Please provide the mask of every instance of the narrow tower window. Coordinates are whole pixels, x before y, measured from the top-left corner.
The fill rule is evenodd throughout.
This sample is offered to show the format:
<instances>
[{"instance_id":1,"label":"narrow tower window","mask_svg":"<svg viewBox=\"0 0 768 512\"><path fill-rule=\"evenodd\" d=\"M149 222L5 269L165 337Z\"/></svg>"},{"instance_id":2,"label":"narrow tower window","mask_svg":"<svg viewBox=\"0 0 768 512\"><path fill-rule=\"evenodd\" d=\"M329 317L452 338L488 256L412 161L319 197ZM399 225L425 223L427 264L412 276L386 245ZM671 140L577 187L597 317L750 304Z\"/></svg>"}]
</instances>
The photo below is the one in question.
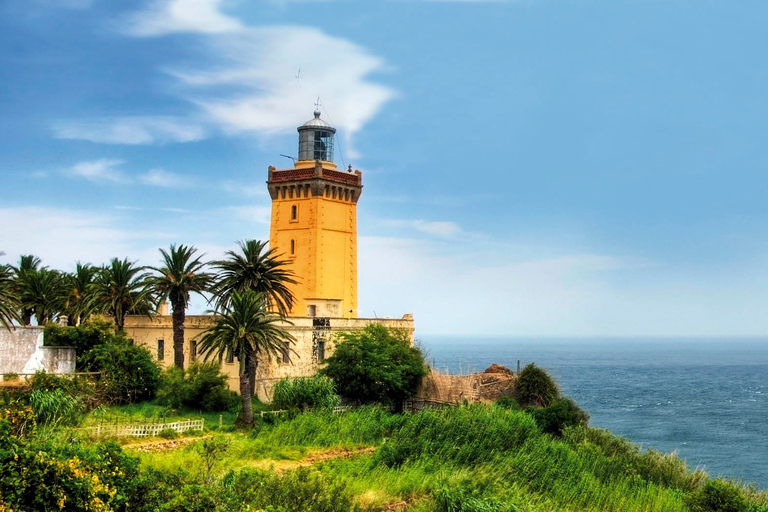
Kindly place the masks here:
<instances>
[{"instance_id":1,"label":"narrow tower window","mask_svg":"<svg viewBox=\"0 0 768 512\"><path fill-rule=\"evenodd\" d=\"M297 220L298 213L297 210L297 205L292 205L291 210L291 220Z\"/></svg>"},{"instance_id":2,"label":"narrow tower window","mask_svg":"<svg viewBox=\"0 0 768 512\"><path fill-rule=\"evenodd\" d=\"M197 341L195 340L190 340L190 359L193 363L196 360L197 356Z\"/></svg>"},{"instance_id":3,"label":"narrow tower window","mask_svg":"<svg viewBox=\"0 0 768 512\"><path fill-rule=\"evenodd\" d=\"M284 344L282 350L282 363L286 364L290 363L290 342L284 342Z\"/></svg>"},{"instance_id":4,"label":"narrow tower window","mask_svg":"<svg viewBox=\"0 0 768 512\"><path fill-rule=\"evenodd\" d=\"M164 359L164 339L163 341L162 339L157 341L157 360L159 361L163 361Z\"/></svg>"},{"instance_id":5,"label":"narrow tower window","mask_svg":"<svg viewBox=\"0 0 768 512\"><path fill-rule=\"evenodd\" d=\"M295 254L295 240L292 239L290 245L290 254L293 255Z\"/></svg>"}]
</instances>

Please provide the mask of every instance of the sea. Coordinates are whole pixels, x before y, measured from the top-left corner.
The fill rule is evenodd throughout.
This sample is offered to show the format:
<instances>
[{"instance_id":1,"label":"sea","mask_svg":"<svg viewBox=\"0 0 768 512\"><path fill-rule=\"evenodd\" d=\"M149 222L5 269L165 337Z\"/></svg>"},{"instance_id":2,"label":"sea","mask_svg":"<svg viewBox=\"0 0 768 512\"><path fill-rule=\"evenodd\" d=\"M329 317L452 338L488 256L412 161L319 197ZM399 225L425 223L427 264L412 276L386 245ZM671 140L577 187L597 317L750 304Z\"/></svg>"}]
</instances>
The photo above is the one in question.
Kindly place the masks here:
<instances>
[{"instance_id":1,"label":"sea","mask_svg":"<svg viewBox=\"0 0 768 512\"><path fill-rule=\"evenodd\" d=\"M651 448L665 452L676 451L692 468L703 467L712 477L724 476L755 484L759 488L768 489L768 338L515 338L459 337L417 334L417 344L422 348L433 367L453 373L464 373L483 370L493 363L502 364L515 371L529 363L545 368L555 378L564 394L572 398L591 415L590 426L603 428L636 442L644 449Z\"/></svg>"}]
</instances>

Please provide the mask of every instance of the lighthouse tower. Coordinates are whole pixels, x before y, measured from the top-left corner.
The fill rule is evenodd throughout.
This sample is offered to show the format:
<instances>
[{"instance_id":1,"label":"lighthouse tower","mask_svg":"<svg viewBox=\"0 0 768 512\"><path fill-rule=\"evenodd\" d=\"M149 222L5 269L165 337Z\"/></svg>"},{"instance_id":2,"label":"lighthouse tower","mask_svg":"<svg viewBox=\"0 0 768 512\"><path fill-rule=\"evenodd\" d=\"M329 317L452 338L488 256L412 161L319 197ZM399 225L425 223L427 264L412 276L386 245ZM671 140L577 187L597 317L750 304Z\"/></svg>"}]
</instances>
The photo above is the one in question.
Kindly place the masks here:
<instances>
[{"instance_id":1,"label":"lighthouse tower","mask_svg":"<svg viewBox=\"0 0 768 512\"><path fill-rule=\"evenodd\" d=\"M314 111L314 117L298 128L299 138L298 159L292 168L279 170L270 165L267 183L272 202L270 237L270 246L280 258L288 261L288 268L296 274L298 283L290 288L296 300L289 315L303 317L357 318L357 238L356 205L362 190L362 173L358 170L338 170L333 160L333 144L336 130L322 119L320 111Z\"/></svg>"}]
</instances>

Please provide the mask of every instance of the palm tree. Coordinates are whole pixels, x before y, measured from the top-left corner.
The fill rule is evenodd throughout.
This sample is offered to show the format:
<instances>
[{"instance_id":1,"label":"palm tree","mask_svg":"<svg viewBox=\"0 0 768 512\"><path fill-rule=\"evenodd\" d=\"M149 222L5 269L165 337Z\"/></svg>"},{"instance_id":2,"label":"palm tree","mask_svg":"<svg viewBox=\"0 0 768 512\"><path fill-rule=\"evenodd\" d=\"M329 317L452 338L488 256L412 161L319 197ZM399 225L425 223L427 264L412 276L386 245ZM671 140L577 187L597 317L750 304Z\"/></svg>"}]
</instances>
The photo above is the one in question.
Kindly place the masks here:
<instances>
[{"instance_id":1,"label":"palm tree","mask_svg":"<svg viewBox=\"0 0 768 512\"><path fill-rule=\"evenodd\" d=\"M243 293L248 290L263 293L268 301L268 308L286 316L292 308L295 299L288 285L298 284L293 272L285 268L287 262L276 257L273 249L267 251L265 242L254 240L239 241L240 253L229 251L225 254L226 259L213 262L213 265L218 271L212 293L216 298L215 309L220 310L228 304L233 293ZM250 395L253 396L255 389L256 361L249 359L246 363L246 370L250 376Z\"/></svg>"},{"instance_id":2,"label":"palm tree","mask_svg":"<svg viewBox=\"0 0 768 512\"><path fill-rule=\"evenodd\" d=\"M13 268L8 265L0 265L0 324L10 330L13 326L13 320L19 320L19 316L18 312L20 308L20 304L17 296L15 292L14 273Z\"/></svg>"},{"instance_id":3,"label":"palm tree","mask_svg":"<svg viewBox=\"0 0 768 512\"><path fill-rule=\"evenodd\" d=\"M158 275L149 276L147 283L156 295L158 300L170 300L172 309L174 359L175 366L183 369L184 365L184 325L186 312L192 292L200 294L208 290L212 282L212 275L204 271L206 264L200 261L201 256L194 258L197 248L172 244L169 251L160 249L164 265L159 268L151 267Z\"/></svg>"},{"instance_id":4,"label":"palm tree","mask_svg":"<svg viewBox=\"0 0 768 512\"><path fill-rule=\"evenodd\" d=\"M62 311L64 306L66 291L64 279L59 271L49 269L44 267L36 270L25 271L23 275L24 284L20 296L23 306L34 312L38 325L43 325L54 320Z\"/></svg>"},{"instance_id":5,"label":"palm tree","mask_svg":"<svg viewBox=\"0 0 768 512\"><path fill-rule=\"evenodd\" d=\"M75 273L65 275L65 280L67 289L67 293L64 311L67 316L68 321L68 325L73 326L81 324L87 320L90 315L94 312L94 306L92 298L92 292L93 284L100 270L88 263L84 264L77 262Z\"/></svg>"},{"instance_id":6,"label":"palm tree","mask_svg":"<svg viewBox=\"0 0 768 512\"><path fill-rule=\"evenodd\" d=\"M243 420L246 425L253 425L252 392L252 377L246 369L247 360L257 361L260 354L275 355L281 353L289 342L296 340L277 324L285 318L270 314L268 310L268 300L265 294L252 291L247 291L242 294L235 292L231 294L229 303L224 307L214 326L203 333L199 345L200 352L207 358L211 355L216 355L219 359L237 357L239 364L240 391L243 409Z\"/></svg>"},{"instance_id":7,"label":"palm tree","mask_svg":"<svg viewBox=\"0 0 768 512\"><path fill-rule=\"evenodd\" d=\"M287 262L277 258L273 249L267 251L265 242L254 240L238 241L241 252L229 251L225 254L226 259L213 262L213 266L217 269L216 284L212 291L216 298L215 309L220 310L228 303L233 293L242 293L248 290L264 293L271 307L276 309L281 315L288 315L294 303L294 297L288 285L297 284L294 273L286 268Z\"/></svg>"},{"instance_id":8,"label":"palm tree","mask_svg":"<svg viewBox=\"0 0 768 512\"><path fill-rule=\"evenodd\" d=\"M32 272L37 271L40 267L41 259L33 255L20 255L18 267L12 267L15 277L15 286L17 296L22 296L27 285L27 276ZM27 326L31 325L31 318L34 313L34 309L30 306L26 304L20 298L20 321L22 325Z\"/></svg>"},{"instance_id":9,"label":"palm tree","mask_svg":"<svg viewBox=\"0 0 768 512\"><path fill-rule=\"evenodd\" d=\"M127 258L122 260L113 257L108 266L102 268L92 286L94 306L99 311L113 316L118 333L124 329L125 316L129 313L150 313L154 307L150 288L145 283L148 274L144 272L145 267L136 266L136 262L130 262Z\"/></svg>"}]
</instances>

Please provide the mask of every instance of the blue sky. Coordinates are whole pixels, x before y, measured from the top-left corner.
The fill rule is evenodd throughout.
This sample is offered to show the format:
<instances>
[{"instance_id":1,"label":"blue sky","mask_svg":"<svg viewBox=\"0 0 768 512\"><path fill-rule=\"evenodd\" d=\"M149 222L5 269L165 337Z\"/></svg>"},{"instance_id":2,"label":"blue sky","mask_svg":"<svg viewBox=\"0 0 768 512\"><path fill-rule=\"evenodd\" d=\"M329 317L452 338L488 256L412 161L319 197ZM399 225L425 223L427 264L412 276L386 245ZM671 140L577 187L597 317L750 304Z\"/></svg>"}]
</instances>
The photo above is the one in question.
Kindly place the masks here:
<instances>
[{"instance_id":1,"label":"blue sky","mask_svg":"<svg viewBox=\"0 0 768 512\"><path fill-rule=\"evenodd\" d=\"M0 263L31 251L56 268L71 269L77 260L101 263L116 255L155 265L159 248L174 242L193 244L214 258L243 238L268 238L269 200L265 185L267 167L291 164L279 154L296 154L296 126L310 118L319 94L325 117L340 130L336 162L363 170L365 190L358 205L361 314L395 317L414 312L418 332L531 336L660 335L765 335L768 330L768 214L765 140L768 135L768 68L766 61L768 6L763 2L652 0L389 1L99 0L9 0L0 4L0 169L4 191L0 205Z\"/></svg>"}]
</instances>

